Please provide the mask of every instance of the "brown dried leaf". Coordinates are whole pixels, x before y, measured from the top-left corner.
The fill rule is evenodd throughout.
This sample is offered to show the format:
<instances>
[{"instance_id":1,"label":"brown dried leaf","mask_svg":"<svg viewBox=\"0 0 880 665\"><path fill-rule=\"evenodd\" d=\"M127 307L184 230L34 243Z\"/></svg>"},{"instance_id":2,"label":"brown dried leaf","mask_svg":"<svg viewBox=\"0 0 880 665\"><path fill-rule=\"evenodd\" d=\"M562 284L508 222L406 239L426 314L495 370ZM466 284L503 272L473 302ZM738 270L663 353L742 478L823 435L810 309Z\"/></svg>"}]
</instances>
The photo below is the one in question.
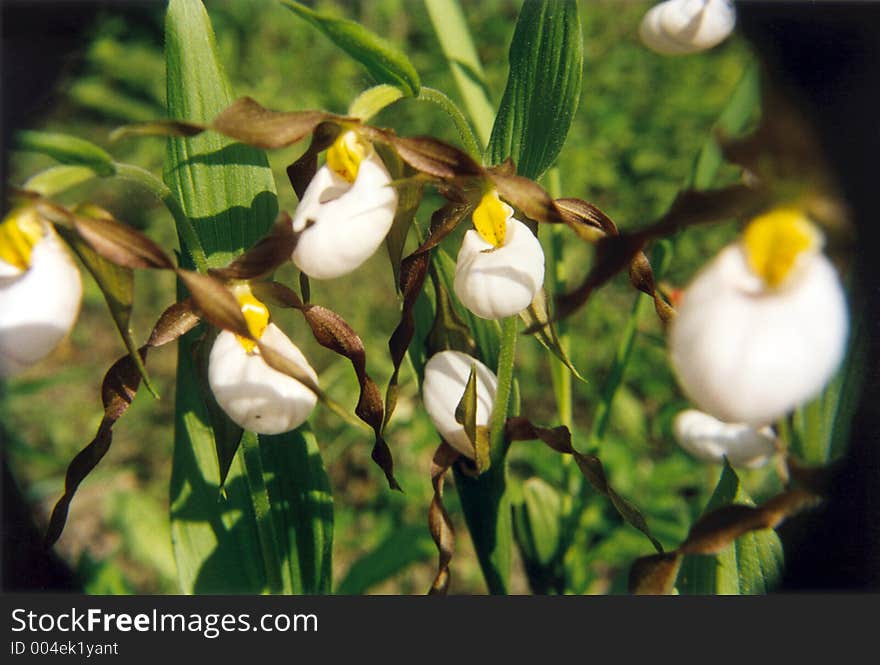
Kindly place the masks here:
<instances>
[{"instance_id":1,"label":"brown dried leaf","mask_svg":"<svg viewBox=\"0 0 880 665\"><path fill-rule=\"evenodd\" d=\"M393 365L393 371L386 390L384 427L390 419L396 403L399 370L415 331L414 307L417 299L422 290L430 265L430 253L455 227L467 215L471 208L461 203L449 202L432 214L429 237L411 254L401 261L398 280L403 299L401 318L389 341L389 348Z\"/></svg>"},{"instance_id":2,"label":"brown dried leaf","mask_svg":"<svg viewBox=\"0 0 880 665\"><path fill-rule=\"evenodd\" d=\"M46 546L50 547L60 538L65 525L70 504L79 485L100 461L109 449L112 441L112 429L115 423L126 411L136 395L141 378L135 362L129 354L118 359L105 374L101 390L104 415L94 439L74 457L67 469L64 492L52 511L45 539ZM189 300L174 304L165 310L154 327L148 342L138 350L142 363L146 360L148 350L165 344L176 339L191 329L198 323L198 319L191 310Z\"/></svg>"},{"instance_id":3,"label":"brown dried leaf","mask_svg":"<svg viewBox=\"0 0 880 665\"><path fill-rule=\"evenodd\" d=\"M263 149L275 149L292 145L314 131L320 123L331 120L353 124L360 124L357 119L347 118L322 111L308 111L280 112L268 110L250 97L244 97L237 100L218 115L211 124L212 129L238 141Z\"/></svg>"},{"instance_id":4,"label":"brown dried leaf","mask_svg":"<svg viewBox=\"0 0 880 665\"><path fill-rule=\"evenodd\" d=\"M431 481L434 492L430 506L428 516L429 529L438 550L438 571L428 593L445 595L448 590L450 580L449 565L454 552L455 537L452 523L442 501L444 480L445 474L455 461L459 458L460 454L446 442L442 442L435 452L432 460L431 471Z\"/></svg>"},{"instance_id":5,"label":"brown dried leaf","mask_svg":"<svg viewBox=\"0 0 880 665\"><path fill-rule=\"evenodd\" d=\"M785 519L804 509L814 505L820 500L816 494L802 489L790 489L772 498L760 506L734 504L721 507L706 514L693 525L686 540L674 551L661 556L654 555L640 558L635 561L630 571L629 586L631 593L667 594L672 592L682 556L686 554L716 554L722 551L740 536L752 531L774 528Z\"/></svg>"},{"instance_id":6,"label":"brown dried leaf","mask_svg":"<svg viewBox=\"0 0 880 665\"><path fill-rule=\"evenodd\" d=\"M317 171L317 157L319 153L332 145L340 131L340 127L334 123L325 122L318 125L314 130L310 144L305 152L292 164L287 169L287 175L299 199L303 197L305 191Z\"/></svg>"},{"instance_id":7,"label":"brown dried leaf","mask_svg":"<svg viewBox=\"0 0 880 665\"><path fill-rule=\"evenodd\" d=\"M384 408L379 388L366 371L366 354L364 345L360 337L343 318L336 313L320 305L304 304L297 294L286 286L276 282L254 284L256 294L280 305L297 309L303 314L317 342L323 346L346 358L350 361L358 379L360 392L355 414L373 429L375 436L372 458L382 469L391 488L400 490L399 485L393 475L393 459L389 448L382 435L384 420Z\"/></svg>"},{"instance_id":8,"label":"brown dried leaf","mask_svg":"<svg viewBox=\"0 0 880 665\"><path fill-rule=\"evenodd\" d=\"M194 303L203 317L218 328L230 331L246 339L253 339L238 302L232 293L223 282L212 276L200 274L196 272L181 269L176 272L181 280L190 292Z\"/></svg>"},{"instance_id":9,"label":"brown dried leaf","mask_svg":"<svg viewBox=\"0 0 880 665\"><path fill-rule=\"evenodd\" d=\"M282 265L289 261L298 241L299 234L293 231L291 217L282 210L269 233L262 238L252 247L237 257L225 268L209 270L209 274L224 280L253 280L270 274Z\"/></svg>"},{"instance_id":10,"label":"brown dried leaf","mask_svg":"<svg viewBox=\"0 0 880 665\"><path fill-rule=\"evenodd\" d=\"M506 175L499 172L490 170L489 174L497 189L499 196L520 210L526 217L537 222L558 224L565 223L565 219L554 201L542 187L533 181L517 175Z\"/></svg>"},{"instance_id":11,"label":"brown dried leaf","mask_svg":"<svg viewBox=\"0 0 880 665\"><path fill-rule=\"evenodd\" d=\"M130 136L154 136L177 137L191 137L203 132L207 127L201 124L174 120L164 120L121 126L110 133L110 141L114 142Z\"/></svg>"},{"instance_id":12,"label":"brown dried leaf","mask_svg":"<svg viewBox=\"0 0 880 665\"><path fill-rule=\"evenodd\" d=\"M638 509L618 494L609 484L602 464L598 457L580 453L572 447L570 432L564 425L553 428L544 428L535 426L525 417L510 417L506 423L506 436L510 441L527 440L540 440L557 452L572 455L582 474L594 489L608 498L622 518L629 524L645 534L659 552L663 551L662 546L652 534L644 518Z\"/></svg>"},{"instance_id":13,"label":"brown dried leaf","mask_svg":"<svg viewBox=\"0 0 880 665\"><path fill-rule=\"evenodd\" d=\"M74 227L79 234L99 255L120 266L136 269L159 269L174 270L174 263L158 245L142 233L131 227L117 221L111 217L99 218L74 215Z\"/></svg>"},{"instance_id":14,"label":"brown dried leaf","mask_svg":"<svg viewBox=\"0 0 880 665\"><path fill-rule=\"evenodd\" d=\"M404 161L416 170L434 177L444 179L479 176L484 175L484 169L465 152L449 144L429 136L399 137L394 132L366 126L364 130L368 137L375 141L390 144Z\"/></svg>"}]
</instances>

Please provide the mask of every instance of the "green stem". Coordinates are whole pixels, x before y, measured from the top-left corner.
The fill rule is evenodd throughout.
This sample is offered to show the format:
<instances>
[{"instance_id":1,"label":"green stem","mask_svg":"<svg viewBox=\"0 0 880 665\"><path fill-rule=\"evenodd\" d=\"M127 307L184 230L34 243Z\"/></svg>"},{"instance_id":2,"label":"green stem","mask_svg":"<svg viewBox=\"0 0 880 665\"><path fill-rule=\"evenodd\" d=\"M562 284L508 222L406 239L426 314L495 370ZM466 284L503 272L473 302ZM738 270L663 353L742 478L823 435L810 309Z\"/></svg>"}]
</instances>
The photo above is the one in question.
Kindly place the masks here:
<instances>
[{"instance_id":1,"label":"green stem","mask_svg":"<svg viewBox=\"0 0 880 665\"><path fill-rule=\"evenodd\" d=\"M194 265L198 271L204 273L208 268L207 258L193 224L168 186L149 171L137 166L118 162L114 162L116 176L139 184L144 187L165 204L174 219L183 248L191 257Z\"/></svg>"},{"instance_id":2,"label":"green stem","mask_svg":"<svg viewBox=\"0 0 880 665\"><path fill-rule=\"evenodd\" d=\"M517 317L510 317L503 320L498 367L498 387L490 421L490 468L478 477L471 477L462 472L459 467L455 466L455 480L467 524L489 592L494 595L508 594L512 555L512 521L510 499L507 489L507 473L506 454L509 447L504 431L512 391L514 362L517 333Z\"/></svg>"},{"instance_id":3,"label":"green stem","mask_svg":"<svg viewBox=\"0 0 880 665\"><path fill-rule=\"evenodd\" d=\"M271 593L281 593L283 586L281 575L281 561L279 543L272 516L271 505L263 471L262 461L257 435L246 431L241 438L241 458L253 505L267 583Z\"/></svg>"},{"instance_id":4,"label":"green stem","mask_svg":"<svg viewBox=\"0 0 880 665\"><path fill-rule=\"evenodd\" d=\"M439 107L451 118L468 153L479 160L483 154L471 127L463 113L453 101L441 91L428 87L422 86L417 99L435 104Z\"/></svg>"},{"instance_id":5,"label":"green stem","mask_svg":"<svg viewBox=\"0 0 880 665\"><path fill-rule=\"evenodd\" d=\"M498 365L498 387L490 420L490 453L492 464L503 463L510 443L505 436L505 426L508 414L512 389L516 346L518 317L512 316L503 320Z\"/></svg>"}]
</instances>

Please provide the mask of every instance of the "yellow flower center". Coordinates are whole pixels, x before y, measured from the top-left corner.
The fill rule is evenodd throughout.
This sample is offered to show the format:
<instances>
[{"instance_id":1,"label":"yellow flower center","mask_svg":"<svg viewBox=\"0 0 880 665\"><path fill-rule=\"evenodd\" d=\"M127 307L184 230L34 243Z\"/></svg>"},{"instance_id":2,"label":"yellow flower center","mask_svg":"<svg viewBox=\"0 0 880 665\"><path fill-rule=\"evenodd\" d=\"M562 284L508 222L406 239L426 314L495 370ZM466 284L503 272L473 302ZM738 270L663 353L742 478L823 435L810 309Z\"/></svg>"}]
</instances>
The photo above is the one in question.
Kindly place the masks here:
<instances>
[{"instance_id":1,"label":"yellow flower center","mask_svg":"<svg viewBox=\"0 0 880 665\"><path fill-rule=\"evenodd\" d=\"M0 224L0 260L23 271L30 267L33 247L44 237L43 225L32 207L14 209Z\"/></svg>"},{"instance_id":2,"label":"yellow flower center","mask_svg":"<svg viewBox=\"0 0 880 665\"><path fill-rule=\"evenodd\" d=\"M251 335L257 339L261 338L269 322L269 311L265 304L256 298L247 284L243 283L232 287L233 292L239 304ZM256 346L255 341L238 336L238 340L247 353L252 353Z\"/></svg>"},{"instance_id":3,"label":"yellow flower center","mask_svg":"<svg viewBox=\"0 0 880 665\"><path fill-rule=\"evenodd\" d=\"M507 222L513 211L510 207L499 199L497 191L491 190L484 195L473 213L473 224L478 233L487 243L500 247L504 245Z\"/></svg>"},{"instance_id":4,"label":"yellow flower center","mask_svg":"<svg viewBox=\"0 0 880 665\"><path fill-rule=\"evenodd\" d=\"M821 243L821 233L814 224L807 219L801 210L793 207L782 207L757 217L750 222L745 231L743 239L749 266L769 287L774 288L783 284L790 275L802 253L818 248Z\"/></svg>"},{"instance_id":5,"label":"yellow flower center","mask_svg":"<svg viewBox=\"0 0 880 665\"><path fill-rule=\"evenodd\" d=\"M370 143L361 137L354 131L348 131L341 134L327 151L326 160L330 169L349 182L353 183L356 179L361 162L370 154L372 147Z\"/></svg>"}]
</instances>

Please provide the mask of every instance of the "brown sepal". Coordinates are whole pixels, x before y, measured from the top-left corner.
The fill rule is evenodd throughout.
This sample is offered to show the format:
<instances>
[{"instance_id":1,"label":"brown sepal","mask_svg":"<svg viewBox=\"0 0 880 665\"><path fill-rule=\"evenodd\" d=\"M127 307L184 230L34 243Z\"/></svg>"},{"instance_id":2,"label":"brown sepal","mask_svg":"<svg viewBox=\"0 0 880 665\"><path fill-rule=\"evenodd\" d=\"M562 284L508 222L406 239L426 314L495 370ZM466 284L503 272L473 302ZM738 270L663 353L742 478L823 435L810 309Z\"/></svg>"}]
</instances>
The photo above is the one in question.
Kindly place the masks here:
<instances>
[{"instance_id":1,"label":"brown sepal","mask_svg":"<svg viewBox=\"0 0 880 665\"><path fill-rule=\"evenodd\" d=\"M54 506L45 537L45 547L51 547L62 534L66 521L70 504L79 485L96 466L108 451L112 441L112 429L117 420L125 413L136 395L141 380L141 376L131 355L125 355L117 360L105 374L101 391L104 415L94 439L73 458L66 472L64 493ZM192 329L198 322L198 317L192 312L190 300L186 300L171 306L165 310L154 327L147 343L138 350L142 361L146 361L148 350L171 342Z\"/></svg>"},{"instance_id":2,"label":"brown sepal","mask_svg":"<svg viewBox=\"0 0 880 665\"><path fill-rule=\"evenodd\" d=\"M455 461L459 458L460 454L446 442L442 442L435 452L431 463L431 481L434 492L428 514L428 523L430 532L438 550L438 568L437 573L428 593L444 595L448 592L450 577L449 567L454 551L455 538L453 526L442 500L445 474Z\"/></svg>"}]
</instances>

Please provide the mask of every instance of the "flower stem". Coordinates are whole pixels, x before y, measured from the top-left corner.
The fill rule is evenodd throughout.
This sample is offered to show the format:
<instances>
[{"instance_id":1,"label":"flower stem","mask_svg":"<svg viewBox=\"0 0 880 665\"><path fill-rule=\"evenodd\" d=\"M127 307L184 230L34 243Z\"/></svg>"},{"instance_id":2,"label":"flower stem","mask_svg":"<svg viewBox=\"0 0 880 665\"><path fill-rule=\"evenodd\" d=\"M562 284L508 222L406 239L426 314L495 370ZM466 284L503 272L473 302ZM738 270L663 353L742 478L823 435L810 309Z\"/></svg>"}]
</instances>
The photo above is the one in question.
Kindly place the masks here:
<instances>
[{"instance_id":1,"label":"flower stem","mask_svg":"<svg viewBox=\"0 0 880 665\"><path fill-rule=\"evenodd\" d=\"M435 104L439 107L451 118L468 153L477 159L481 159L482 152L471 127L463 113L453 101L441 91L428 87L422 86L417 99Z\"/></svg>"},{"instance_id":2,"label":"flower stem","mask_svg":"<svg viewBox=\"0 0 880 665\"><path fill-rule=\"evenodd\" d=\"M507 471L506 454L510 444L503 435L512 391L514 362L517 332L517 317L508 317L501 322L502 331L498 365L498 388L490 421L490 453L491 467L478 477L470 477L455 466L455 480L467 524L489 592L496 595L508 593L512 556L512 545L513 537L510 498L507 489Z\"/></svg>"}]
</instances>

